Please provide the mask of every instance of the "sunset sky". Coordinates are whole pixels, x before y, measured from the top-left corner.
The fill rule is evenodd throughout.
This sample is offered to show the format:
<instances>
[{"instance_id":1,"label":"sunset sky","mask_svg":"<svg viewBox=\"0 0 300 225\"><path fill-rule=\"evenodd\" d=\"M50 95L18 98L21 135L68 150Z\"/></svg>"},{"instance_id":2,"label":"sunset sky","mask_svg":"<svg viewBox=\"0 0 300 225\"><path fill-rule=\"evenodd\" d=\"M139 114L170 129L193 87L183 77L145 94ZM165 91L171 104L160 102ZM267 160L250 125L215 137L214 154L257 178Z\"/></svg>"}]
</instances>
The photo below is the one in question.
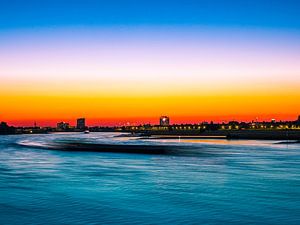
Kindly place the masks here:
<instances>
[{"instance_id":1,"label":"sunset sky","mask_svg":"<svg viewBox=\"0 0 300 225\"><path fill-rule=\"evenodd\" d=\"M300 0L261 0L243 1L233 0L223 1L219 0L151 1L116 0L106 1L62 1L20 1L0 1L0 121L6 121L12 125L31 125L36 121L40 126L54 125L58 122L64 120L74 124L77 117L86 117L88 125L118 125L126 123L158 123L158 116L169 115L172 123L239 120L269 120L273 118L280 120L295 120L300 112Z\"/></svg>"}]
</instances>

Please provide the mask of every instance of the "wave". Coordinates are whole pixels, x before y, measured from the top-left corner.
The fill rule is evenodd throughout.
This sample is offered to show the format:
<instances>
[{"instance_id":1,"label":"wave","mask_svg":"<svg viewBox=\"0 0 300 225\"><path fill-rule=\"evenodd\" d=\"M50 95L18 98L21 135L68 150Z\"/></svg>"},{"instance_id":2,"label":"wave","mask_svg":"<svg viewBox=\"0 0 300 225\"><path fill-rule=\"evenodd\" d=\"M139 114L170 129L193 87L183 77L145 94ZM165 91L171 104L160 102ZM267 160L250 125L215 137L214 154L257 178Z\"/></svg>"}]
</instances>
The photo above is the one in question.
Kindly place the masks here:
<instances>
[{"instance_id":1,"label":"wave","mask_svg":"<svg viewBox=\"0 0 300 225\"><path fill-rule=\"evenodd\" d=\"M176 153L176 150L184 148L186 149L191 147L185 146L186 147L180 146L169 145L163 144L136 144L120 143L116 144L98 143L92 143L76 141L70 141L48 142L43 142L23 140L17 143L18 145L23 146L34 148L39 148L51 150L67 151L72 152L109 152L124 153L147 154L167 154Z\"/></svg>"}]
</instances>

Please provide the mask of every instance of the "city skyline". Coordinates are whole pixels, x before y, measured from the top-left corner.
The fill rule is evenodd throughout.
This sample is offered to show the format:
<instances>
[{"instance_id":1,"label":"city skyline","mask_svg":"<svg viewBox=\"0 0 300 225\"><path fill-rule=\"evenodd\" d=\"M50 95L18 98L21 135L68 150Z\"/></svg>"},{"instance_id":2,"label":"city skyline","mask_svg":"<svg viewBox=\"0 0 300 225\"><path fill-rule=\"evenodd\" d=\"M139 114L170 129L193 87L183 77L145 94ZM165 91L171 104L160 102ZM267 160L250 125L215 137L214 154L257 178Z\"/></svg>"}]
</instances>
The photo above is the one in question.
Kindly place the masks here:
<instances>
[{"instance_id":1,"label":"city skyline","mask_svg":"<svg viewBox=\"0 0 300 225\"><path fill-rule=\"evenodd\" d=\"M36 1L16 1L9 3L2 3L0 10L0 95L1 101L0 120L16 126L28 126L36 122L42 126L53 125L62 120L69 122L84 115L91 125L118 125L122 123L157 123L157 118L162 114L169 115L174 123L196 123L200 121L249 121L257 119L268 121L274 118L278 120L294 120L300 112L300 64L300 27L297 1L272 1L272 5L267 1L254 1L250 2L232 1L227 2L217 1L213 4L206 1L167 1L135 4L131 1L114 1L110 3L99 1L63 1L43 1L43 5Z\"/></svg>"},{"instance_id":2,"label":"city skyline","mask_svg":"<svg viewBox=\"0 0 300 225\"><path fill-rule=\"evenodd\" d=\"M83 117L72 119L47 121L43 120L38 122L36 121L28 121L25 125L23 124L19 125L8 123L13 126L18 127L34 127L38 128L47 127L56 127L62 130L69 128L80 130L90 127L112 127L135 126L145 126L149 125L154 126L163 126L186 125L217 124L242 123L252 124L253 123L291 123L295 122L299 123L300 119L300 115L295 115L288 120L278 120L274 118L270 119L265 119L257 117L247 120L236 120L234 117L226 119L224 118L219 118L215 120L191 120L187 119L181 120L171 118L167 115L158 117L145 120L141 119L139 122L136 117L128 120L116 119L111 119L111 121L103 120L104 121L90 119ZM6 123L8 121L1 121ZM85 125L79 125L83 123Z\"/></svg>"}]
</instances>

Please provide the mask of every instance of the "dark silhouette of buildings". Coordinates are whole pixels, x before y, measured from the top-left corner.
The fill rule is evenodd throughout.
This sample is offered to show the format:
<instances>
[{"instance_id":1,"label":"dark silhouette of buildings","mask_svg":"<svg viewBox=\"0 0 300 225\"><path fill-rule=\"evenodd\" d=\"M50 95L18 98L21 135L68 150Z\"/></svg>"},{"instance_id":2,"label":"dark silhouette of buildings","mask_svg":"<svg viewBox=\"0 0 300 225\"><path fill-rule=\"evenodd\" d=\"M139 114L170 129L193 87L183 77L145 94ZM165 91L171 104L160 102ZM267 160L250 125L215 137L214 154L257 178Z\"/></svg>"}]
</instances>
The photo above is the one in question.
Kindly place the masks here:
<instances>
[{"instance_id":1,"label":"dark silhouette of buildings","mask_svg":"<svg viewBox=\"0 0 300 225\"><path fill-rule=\"evenodd\" d=\"M76 128L80 130L85 130L86 129L85 118L78 118L77 120L77 124Z\"/></svg>"},{"instance_id":2,"label":"dark silhouette of buildings","mask_svg":"<svg viewBox=\"0 0 300 225\"><path fill-rule=\"evenodd\" d=\"M6 134L15 134L16 131L14 127L10 126L8 126L6 122L1 122L0 125L0 135L3 134L1 135Z\"/></svg>"},{"instance_id":3,"label":"dark silhouette of buildings","mask_svg":"<svg viewBox=\"0 0 300 225\"><path fill-rule=\"evenodd\" d=\"M121 126L101 126L87 127L85 118L78 118L76 127L64 122L58 122L56 128L50 127L37 127L36 124L32 127L13 127L4 122L0 122L0 134L41 134L53 132L81 132L88 129L92 132L127 132L149 136L150 135L197 135L220 136L227 136L233 138L252 138L281 139L279 138L286 139L287 133L289 138L296 138L300 141L300 114L294 121L277 121L273 119L269 121L258 121L246 122L232 121L219 123L209 122L211 123L206 122L191 124L170 124L170 118L167 116L161 116L159 119L159 125L146 124Z\"/></svg>"},{"instance_id":4,"label":"dark silhouette of buildings","mask_svg":"<svg viewBox=\"0 0 300 225\"><path fill-rule=\"evenodd\" d=\"M68 130L70 126L69 127L69 123L62 122L58 122L60 123L57 123L57 129L61 131Z\"/></svg>"}]
</instances>

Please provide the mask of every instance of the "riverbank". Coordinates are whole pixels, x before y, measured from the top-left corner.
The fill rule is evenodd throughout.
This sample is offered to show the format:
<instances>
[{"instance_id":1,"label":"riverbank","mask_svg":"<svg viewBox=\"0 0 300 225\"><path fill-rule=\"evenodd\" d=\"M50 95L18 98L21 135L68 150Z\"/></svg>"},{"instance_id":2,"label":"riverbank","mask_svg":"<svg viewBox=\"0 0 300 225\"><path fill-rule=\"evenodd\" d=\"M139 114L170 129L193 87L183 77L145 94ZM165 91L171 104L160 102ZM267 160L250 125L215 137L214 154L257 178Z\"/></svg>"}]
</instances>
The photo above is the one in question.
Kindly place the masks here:
<instances>
[{"instance_id":1,"label":"riverbank","mask_svg":"<svg viewBox=\"0 0 300 225\"><path fill-rule=\"evenodd\" d=\"M146 132L149 137L155 139L176 139L180 138L185 139L195 138L204 139L242 139L265 140L300 140L300 130L217 130L215 131L205 131L201 132L197 131L155 131Z\"/></svg>"},{"instance_id":2,"label":"riverbank","mask_svg":"<svg viewBox=\"0 0 300 225\"><path fill-rule=\"evenodd\" d=\"M238 139L261 140L300 140L300 129L287 129L265 130L261 129L237 130L178 130L147 130L134 132L130 131L123 131L111 129L107 130L104 129L100 131L90 131L93 132L103 132L101 133L109 132L124 133L119 137L139 137L149 139L149 138L154 139L196 139ZM59 132L52 132L35 132L13 133L0 133L3 135L7 135L16 134L14 135L22 134L26 134L30 135L35 134L68 133L72 133L71 131ZM82 133L80 130L75 132Z\"/></svg>"}]
</instances>

